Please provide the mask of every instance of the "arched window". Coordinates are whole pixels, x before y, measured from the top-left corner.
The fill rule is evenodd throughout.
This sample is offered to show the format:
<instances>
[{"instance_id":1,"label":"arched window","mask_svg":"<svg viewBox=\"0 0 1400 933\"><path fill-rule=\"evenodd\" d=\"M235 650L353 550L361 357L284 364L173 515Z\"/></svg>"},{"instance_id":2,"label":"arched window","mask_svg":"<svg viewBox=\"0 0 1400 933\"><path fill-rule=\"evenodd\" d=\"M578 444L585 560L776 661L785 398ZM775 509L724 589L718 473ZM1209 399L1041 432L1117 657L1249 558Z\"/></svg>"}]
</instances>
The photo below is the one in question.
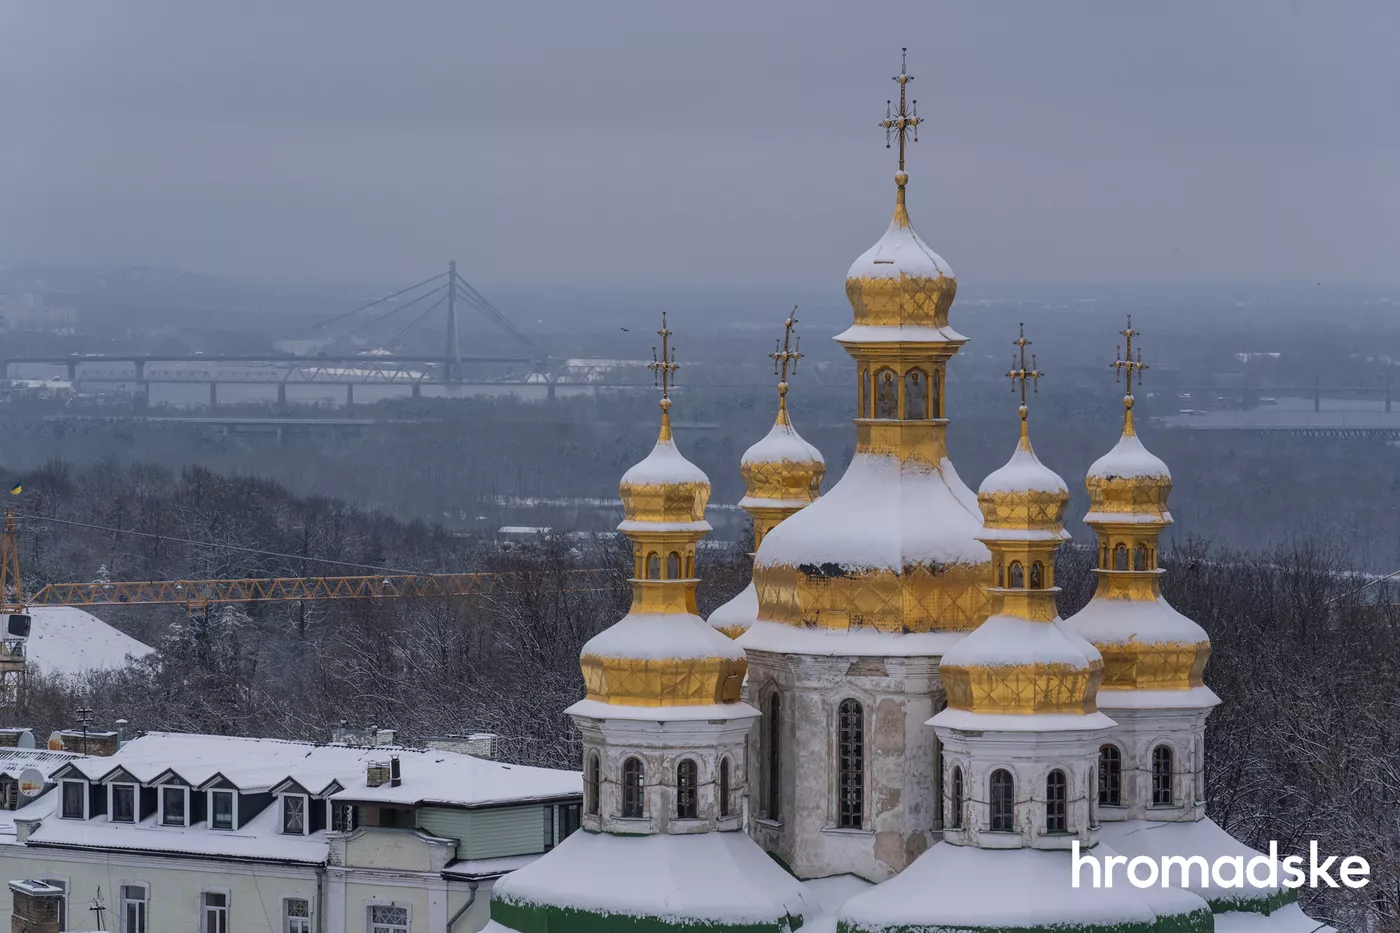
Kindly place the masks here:
<instances>
[{"instance_id":1,"label":"arched window","mask_svg":"<svg viewBox=\"0 0 1400 933\"><path fill-rule=\"evenodd\" d=\"M1133 559L1133 569L1137 571L1143 571L1148 569L1147 563L1147 549L1143 544L1139 544L1134 548Z\"/></svg>"},{"instance_id":2,"label":"arched window","mask_svg":"<svg viewBox=\"0 0 1400 933\"><path fill-rule=\"evenodd\" d=\"M1114 570L1125 571L1129 569L1128 556L1126 545L1119 543L1114 550Z\"/></svg>"},{"instance_id":3,"label":"arched window","mask_svg":"<svg viewBox=\"0 0 1400 933\"><path fill-rule=\"evenodd\" d=\"M846 699L839 704L838 712L838 828L862 828L863 820L864 723L862 705L854 699Z\"/></svg>"},{"instance_id":4,"label":"arched window","mask_svg":"<svg viewBox=\"0 0 1400 933\"><path fill-rule=\"evenodd\" d=\"M698 812L698 770L696 762L691 759L684 759L678 764L676 776L676 818L681 819L696 819Z\"/></svg>"},{"instance_id":5,"label":"arched window","mask_svg":"<svg viewBox=\"0 0 1400 933\"><path fill-rule=\"evenodd\" d=\"M963 772L959 766L953 766L951 778L951 792L950 809L948 824L950 828L961 828L963 824L964 794Z\"/></svg>"},{"instance_id":6,"label":"arched window","mask_svg":"<svg viewBox=\"0 0 1400 933\"><path fill-rule=\"evenodd\" d=\"M1005 585L1005 577L1004 568L1001 562L999 560L996 565L996 586L1002 589Z\"/></svg>"},{"instance_id":7,"label":"arched window","mask_svg":"<svg viewBox=\"0 0 1400 933\"><path fill-rule=\"evenodd\" d=\"M627 818L644 818L644 786L645 778L643 761L631 756L624 761L622 772L622 817Z\"/></svg>"},{"instance_id":8,"label":"arched window","mask_svg":"<svg viewBox=\"0 0 1400 933\"><path fill-rule=\"evenodd\" d=\"M1063 771L1056 769L1049 772L1046 783L1046 833L1063 833L1067 831L1067 781Z\"/></svg>"},{"instance_id":9,"label":"arched window","mask_svg":"<svg viewBox=\"0 0 1400 933\"><path fill-rule=\"evenodd\" d=\"M1018 561L1013 561L1010 566L1009 571L1009 588L1024 588L1025 582L1023 565Z\"/></svg>"},{"instance_id":10,"label":"arched window","mask_svg":"<svg viewBox=\"0 0 1400 933\"><path fill-rule=\"evenodd\" d=\"M905 375L905 418L911 420L922 420L928 418L927 395L928 378L924 371L916 367L909 369Z\"/></svg>"},{"instance_id":11,"label":"arched window","mask_svg":"<svg viewBox=\"0 0 1400 933\"><path fill-rule=\"evenodd\" d=\"M1169 806L1173 804L1173 756L1172 749L1164 744L1153 748L1152 759L1152 805L1157 806Z\"/></svg>"},{"instance_id":12,"label":"arched window","mask_svg":"<svg viewBox=\"0 0 1400 933\"><path fill-rule=\"evenodd\" d=\"M1014 780L1010 772L1004 769L998 769L992 773L990 780L990 830L995 831L1014 831L1014 805L1015 801Z\"/></svg>"},{"instance_id":13,"label":"arched window","mask_svg":"<svg viewBox=\"0 0 1400 933\"><path fill-rule=\"evenodd\" d=\"M1116 745L1106 744L1100 747L1098 774L1098 800L1100 805L1113 806L1121 806L1122 766L1121 752Z\"/></svg>"},{"instance_id":14,"label":"arched window","mask_svg":"<svg viewBox=\"0 0 1400 933\"><path fill-rule=\"evenodd\" d=\"M729 802L730 792L730 763L728 758L723 758L720 763L719 782L719 816L722 818L730 816L730 806Z\"/></svg>"},{"instance_id":15,"label":"arched window","mask_svg":"<svg viewBox=\"0 0 1400 933\"><path fill-rule=\"evenodd\" d=\"M899 419L899 385L894 370L884 367L875 374L876 387L875 412L875 417L879 419Z\"/></svg>"},{"instance_id":16,"label":"arched window","mask_svg":"<svg viewBox=\"0 0 1400 933\"><path fill-rule=\"evenodd\" d=\"M586 790L588 813L596 816L599 812L600 759L596 752L591 752L589 758L586 773Z\"/></svg>"},{"instance_id":17,"label":"arched window","mask_svg":"<svg viewBox=\"0 0 1400 933\"><path fill-rule=\"evenodd\" d=\"M678 552L672 551L667 558L667 578L672 580L681 578L681 558Z\"/></svg>"},{"instance_id":18,"label":"arched window","mask_svg":"<svg viewBox=\"0 0 1400 933\"><path fill-rule=\"evenodd\" d=\"M661 574L660 567L660 560L659 555L655 552L650 552L647 557L645 579L653 580L660 579Z\"/></svg>"},{"instance_id":19,"label":"arched window","mask_svg":"<svg viewBox=\"0 0 1400 933\"><path fill-rule=\"evenodd\" d=\"M1033 589L1041 589L1044 585L1044 567L1043 563L1039 561L1035 561L1032 565L1030 575L1030 581L1029 586Z\"/></svg>"},{"instance_id":20,"label":"arched window","mask_svg":"<svg viewBox=\"0 0 1400 933\"><path fill-rule=\"evenodd\" d=\"M769 698L767 714L768 750L768 764L766 780L767 802L767 817L771 820L778 820L780 816L779 778L781 761L780 756L781 751L780 742L781 731L780 724L781 703L779 694L775 692Z\"/></svg>"}]
</instances>

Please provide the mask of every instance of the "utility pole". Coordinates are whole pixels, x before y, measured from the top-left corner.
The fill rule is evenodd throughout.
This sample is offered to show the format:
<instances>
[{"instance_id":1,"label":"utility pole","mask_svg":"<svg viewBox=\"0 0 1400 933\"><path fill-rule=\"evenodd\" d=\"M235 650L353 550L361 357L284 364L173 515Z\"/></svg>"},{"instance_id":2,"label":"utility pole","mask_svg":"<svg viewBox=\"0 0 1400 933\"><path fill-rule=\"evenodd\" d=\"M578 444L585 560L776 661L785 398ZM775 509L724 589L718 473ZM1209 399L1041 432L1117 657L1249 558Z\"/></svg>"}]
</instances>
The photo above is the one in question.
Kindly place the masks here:
<instances>
[{"instance_id":1,"label":"utility pole","mask_svg":"<svg viewBox=\"0 0 1400 933\"><path fill-rule=\"evenodd\" d=\"M455 260L450 262L449 267L447 302L447 351L445 355L448 359L448 381L456 381L459 377L461 360L455 298L457 279L456 265Z\"/></svg>"}]
</instances>

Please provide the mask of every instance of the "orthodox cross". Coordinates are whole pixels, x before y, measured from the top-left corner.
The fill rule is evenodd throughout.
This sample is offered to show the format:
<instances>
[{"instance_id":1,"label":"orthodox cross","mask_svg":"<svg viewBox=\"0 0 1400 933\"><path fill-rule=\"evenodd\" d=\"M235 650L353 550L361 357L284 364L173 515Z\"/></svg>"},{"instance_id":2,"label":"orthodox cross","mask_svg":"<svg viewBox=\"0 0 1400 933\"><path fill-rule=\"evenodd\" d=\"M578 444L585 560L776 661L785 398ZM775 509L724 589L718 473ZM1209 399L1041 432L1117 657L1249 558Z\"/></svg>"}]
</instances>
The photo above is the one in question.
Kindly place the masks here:
<instances>
[{"instance_id":1,"label":"orthodox cross","mask_svg":"<svg viewBox=\"0 0 1400 933\"><path fill-rule=\"evenodd\" d=\"M1131 398L1133 394L1133 384L1135 376L1139 385L1141 384L1143 371L1150 367L1142 362L1141 351L1139 346L1136 360L1133 359L1133 338L1142 334L1131 326L1131 315L1127 316L1127 328L1119 333L1126 338L1126 355L1122 344L1117 347L1116 359L1112 366L1116 371L1115 382L1126 378L1126 396Z\"/></svg>"},{"instance_id":2,"label":"orthodox cross","mask_svg":"<svg viewBox=\"0 0 1400 933\"><path fill-rule=\"evenodd\" d=\"M666 320L666 313L662 312L662 328L656 332L661 338L661 346L658 358L657 348L653 346L653 362L647 366L653 371L655 384L662 388L662 401L669 401L669 391L674 383L673 373L679 368L675 361L675 351L669 344L669 338L672 333L667 327Z\"/></svg>"},{"instance_id":3,"label":"orthodox cross","mask_svg":"<svg viewBox=\"0 0 1400 933\"><path fill-rule=\"evenodd\" d=\"M798 362L804 355L799 352L800 337L793 338L794 327L797 322L797 305L785 321L785 332L779 350L779 344L775 339L775 351L769 355L774 362L774 374L780 376L779 391L785 394L790 362L792 371L796 371Z\"/></svg>"},{"instance_id":4,"label":"orthodox cross","mask_svg":"<svg viewBox=\"0 0 1400 933\"><path fill-rule=\"evenodd\" d=\"M1021 404L1019 409L1022 419L1026 419L1027 409L1027 382L1031 383L1033 392L1038 393L1038 379L1046 374L1038 369L1034 352L1030 356L1030 367L1027 369L1026 348L1033 342L1024 337L1024 323L1020 327L1018 339L1012 342L1018 348L1019 356L1013 353L1012 369L1005 374L1011 380L1013 393L1019 385L1021 397Z\"/></svg>"},{"instance_id":5,"label":"orthodox cross","mask_svg":"<svg viewBox=\"0 0 1400 933\"><path fill-rule=\"evenodd\" d=\"M891 141L897 137L899 153L898 172L905 172L905 151L906 141L912 132L913 142L918 142L918 127L920 120L917 114L917 101L907 101L907 83L913 80L913 76L907 74L907 48L902 48L901 73L893 78L899 85L899 104L898 111L892 111L892 101L887 100L887 110L886 119L879 124L886 130L887 148L891 148Z\"/></svg>"}]
</instances>

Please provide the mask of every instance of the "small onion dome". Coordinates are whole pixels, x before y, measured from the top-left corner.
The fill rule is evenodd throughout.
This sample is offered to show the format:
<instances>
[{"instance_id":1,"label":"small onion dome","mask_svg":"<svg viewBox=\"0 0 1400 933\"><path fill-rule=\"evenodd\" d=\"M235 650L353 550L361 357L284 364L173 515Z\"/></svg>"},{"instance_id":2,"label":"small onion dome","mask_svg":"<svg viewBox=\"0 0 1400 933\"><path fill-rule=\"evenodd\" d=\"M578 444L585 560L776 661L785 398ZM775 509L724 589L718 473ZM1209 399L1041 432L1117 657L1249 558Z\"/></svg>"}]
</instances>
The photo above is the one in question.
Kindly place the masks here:
<instances>
[{"instance_id":1,"label":"small onion dome","mask_svg":"<svg viewBox=\"0 0 1400 933\"><path fill-rule=\"evenodd\" d=\"M745 485L745 495L739 504L741 508L802 508L818 498L826 467L822 454L799 435L792 424L784 401L781 405L774 425L765 437L747 449L741 460L741 472Z\"/></svg>"},{"instance_id":2,"label":"small onion dome","mask_svg":"<svg viewBox=\"0 0 1400 933\"><path fill-rule=\"evenodd\" d=\"M652 707L691 706L738 702L746 668L745 654L733 641L691 613L632 613L588 641L582 649L580 662L588 699L615 704Z\"/></svg>"},{"instance_id":3,"label":"small onion dome","mask_svg":"<svg viewBox=\"0 0 1400 933\"><path fill-rule=\"evenodd\" d=\"M714 610L707 619L710 626L731 638L736 638L750 628L758 618L759 610L759 602L755 584L751 580L747 587L733 598Z\"/></svg>"},{"instance_id":4,"label":"small onion dome","mask_svg":"<svg viewBox=\"0 0 1400 933\"><path fill-rule=\"evenodd\" d=\"M1172 521L1167 502L1171 487L1171 475L1165 463L1146 449L1135 433L1131 397L1127 397L1123 432L1115 447L1095 462L1088 471L1086 485L1090 500L1090 510L1084 520L1088 523L1101 522L1158 522L1166 524Z\"/></svg>"},{"instance_id":5,"label":"small onion dome","mask_svg":"<svg viewBox=\"0 0 1400 933\"><path fill-rule=\"evenodd\" d=\"M1063 517L1069 501L1069 491L1063 479L1040 462L1031 445L1023 416L1020 439L1011 457L1005 465L988 476L979 487L978 502L988 532L1001 532L987 537L1025 537L1027 532L1035 533L1036 537L1050 536L1062 538L1069 537L1063 528Z\"/></svg>"},{"instance_id":6,"label":"small onion dome","mask_svg":"<svg viewBox=\"0 0 1400 933\"><path fill-rule=\"evenodd\" d=\"M946 652L940 661L939 673L944 684L949 708L974 713L1007 714L1089 714L1097 712L1097 695L1103 675L1103 659L1098 649L1058 620L1038 621L997 613Z\"/></svg>"},{"instance_id":7,"label":"small onion dome","mask_svg":"<svg viewBox=\"0 0 1400 933\"><path fill-rule=\"evenodd\" d=\"M847 296L854 309L854 325L884 325L947 328L948 312L955 298L956 280L949 264L928 246L915 232L906 207L905 190L907 175L902 172L896 175L897 204L890 226L880 240L857 259L849 269L846 281ZM947 339L962 339L950 332Z\"/></svg>"},{"instance_id":8,"label":"small onion dome","mask_svg":"<svg viewBox=\"0 0 1400 933\"><path fill-rule=\"evenodd\" d=\"M705 519L705 509L710 493L710 484L705 473L681 454L673 439L668 414L663 413L660 435L649 455L626 472L620 481L620 493L624 508L624 520L618 530L641 530L649 526L666 525L675 530L709 531L709 526Z\"/></svg>"}]
</instances>

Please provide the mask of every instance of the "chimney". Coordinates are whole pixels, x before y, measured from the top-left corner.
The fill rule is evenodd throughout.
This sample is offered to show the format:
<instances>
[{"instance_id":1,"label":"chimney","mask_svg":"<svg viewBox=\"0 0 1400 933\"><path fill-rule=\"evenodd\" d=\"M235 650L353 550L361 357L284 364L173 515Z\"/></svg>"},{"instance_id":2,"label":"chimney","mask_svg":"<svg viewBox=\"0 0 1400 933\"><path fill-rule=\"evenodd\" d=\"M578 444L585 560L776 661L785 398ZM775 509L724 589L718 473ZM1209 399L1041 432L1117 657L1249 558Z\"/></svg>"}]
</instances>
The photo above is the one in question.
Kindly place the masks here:
<instances>
[{"instance_id":1,"label":"chimney","mask_svg":"<svg viewBox=\"0 0 1400 933\"><path fill-rule=\"evenodd\" d=\"M34 933L58 933L62 928L59 921L59 912L63 903L64 891L56 886L33 880L15 880L9 882L13 902L12 915L13 930Z\"/></svg>"},{"instance_id":2,"label":"chimney","mask_svg":"<svg viewBox=\"0 0 1400 933\"><path fill-rule=\"evenodd\" d=\"M65 730L59 734L65 750L93 756L107 757L115 754L119 747L119 733L114 731L88 732L77 730Z\"/></svg>"},{"instance_id":3,"label":"chimney","mask_svg":"<svg viewBox=\"0 0 1400 933\"><path fill-rule=\"evenodd\" d=\"M400 761L398 756L393 756L390 760L390 787L399 787L401 783Z\"/></svg>"},{"instance_id":4,"label":"chimney","mask_svg":"<svg viewBox=\"0 0 1400 933\"><path fill-rule=\"evenodd\" d=\"M373 744L376 746L391 746L397 744L397 730L385 728L386 729L376 729L374 733Z\"/></svg>"},{"instance_id":5,"label":"chimney","mask_svg":"<svg viewBox=\"0 0 1400 933\"><path fill-rule=\"evenodd\" d=\"M21 727L11 728L0 729L0 747L23 748L35 748L36 740L32 730Z\"/></svg>"},{"instance_id":6,"label":"chimney","mask_svg":"<svg viewBox=\"0 0 1400 933\"><path fill-rule=\"evenodd\" d=\"M391 764L384 762L369 762L367 769L366 779L367 786L372 788L381 786L389 781L391 776Z\"/></svg>"}]
</instances>

